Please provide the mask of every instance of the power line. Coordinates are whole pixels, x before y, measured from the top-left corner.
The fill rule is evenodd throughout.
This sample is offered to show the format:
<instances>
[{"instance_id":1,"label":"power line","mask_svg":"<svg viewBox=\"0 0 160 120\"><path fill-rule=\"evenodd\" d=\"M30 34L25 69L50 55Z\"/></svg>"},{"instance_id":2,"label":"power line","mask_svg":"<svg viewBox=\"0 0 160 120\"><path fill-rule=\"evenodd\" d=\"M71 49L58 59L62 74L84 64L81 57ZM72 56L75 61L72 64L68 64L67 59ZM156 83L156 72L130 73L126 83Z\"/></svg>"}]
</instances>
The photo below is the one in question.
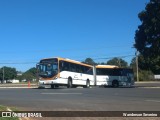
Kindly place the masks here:
<instances>
[{"instance_id":1,"label":"power line","mask_svg":"<svg viewBox=\"0 0 160 120\"><path fill-rule=\"evenodd\" d=\"M117 59L118 58L124 58L132 56L136 56L134 55L128 55L124 56L116 56ZM103 59L109 59L116 58L114 57L110 57L106 58L96 58L92 60Z\"/></svg>"},{"instance_id":2,"label":"power line","mask_svg":"<svg viewBox=\"0 0 160 120\"><path fill-rule=\"evenodd\" d=\"M136 55L124 55L126 56L121 56L107 57L102 57L92 58L92 60L96 60L105 59L105 60L115 58L115 57L118 58L123 58L135 56ZM32 62L3 62L5 63L1 62L0 63L1 64L35 64L39 62L34 61ZM77 61L84 61L84 59L82 60L83 59L79 60Z\"/></svg>"},{"instance_id":3,"label":"power line","mask_svg":"<svg viewBox=\"0 0 160 120\"><path fill-rule=\"evenodd\" d=\"M33 51L22 51L26 53L27 52L41 52L54 51L66 51L64 52L73 51L75 50L78 51L88 50L86 51L91 50L103 49L112 48L121 48L128 47L128 45L123 46L125 45L118 45L112 46L108 45L110 46L104 46L92 47L80 48L76 49L78 48L67 48L69 49L65 48L67 49L61 49L49 50L45 50L41 51L43 50L39 50L35 51L37 50ZM0 53L5 53L3 52L8 53L15 53L16 52L17 54L17 51L0 51ZM132 48L132 46L129 47Z\"/></svg>"},{"instance_id":4,"label":"power line","mask_svg":"<svg viewBox=\"0 0 160 120\"><path fill-rule=\"evenodd\" d=\"M117 58L121 58L132 57L136 55L126 55L124 56L120 56L108 57L102 57L96 58L92 58L92 60L97 60L104 59L108 60L106 59L111 59L116 57ZM80 61L85 61L83 60L77 60Z\"/></svg>"},{"instance_id":5,"label":"power line","mask_svg":"<svg viewBox=\"0 0 160 120\"><path fill-rule=\"evenodd\" d=\"M38 62L7 62L9 63L5 62L7 63L0 63L1 64L33 64Z\"/></svg>"}]
</instances>

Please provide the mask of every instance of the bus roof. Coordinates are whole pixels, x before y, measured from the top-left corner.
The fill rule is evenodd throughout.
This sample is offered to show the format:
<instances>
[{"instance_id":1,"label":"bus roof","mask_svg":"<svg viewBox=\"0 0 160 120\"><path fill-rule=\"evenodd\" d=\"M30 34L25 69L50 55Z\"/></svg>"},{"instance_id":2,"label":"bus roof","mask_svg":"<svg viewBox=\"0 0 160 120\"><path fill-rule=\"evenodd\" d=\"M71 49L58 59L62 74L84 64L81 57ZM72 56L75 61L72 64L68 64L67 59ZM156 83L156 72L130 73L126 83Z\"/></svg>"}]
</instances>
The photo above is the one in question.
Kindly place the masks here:
<instances>
[{"instance_id":1,"label":"bus roof","mask_svg":"<svg viewBox=\"0 0 160 120\"><path fill-rule=\"evenodd\" d=\"M118 66L112 65L97 65L96 68L120 68Z\"/></svg>"},{"instance_id":2,"label":"bus roof","mask_svg":"<svg viewBox=\"0 0 160 120\"><path fill-rule=\"evenodd\" d=\"M57 58L59 60L66 61L72 63L78 64L90 67L92 67L92 66L78 61L66 58L56 57L52 57L54 58L46 58L41 60L45 60L53 59Z\"/></svg>"}]
</instances>

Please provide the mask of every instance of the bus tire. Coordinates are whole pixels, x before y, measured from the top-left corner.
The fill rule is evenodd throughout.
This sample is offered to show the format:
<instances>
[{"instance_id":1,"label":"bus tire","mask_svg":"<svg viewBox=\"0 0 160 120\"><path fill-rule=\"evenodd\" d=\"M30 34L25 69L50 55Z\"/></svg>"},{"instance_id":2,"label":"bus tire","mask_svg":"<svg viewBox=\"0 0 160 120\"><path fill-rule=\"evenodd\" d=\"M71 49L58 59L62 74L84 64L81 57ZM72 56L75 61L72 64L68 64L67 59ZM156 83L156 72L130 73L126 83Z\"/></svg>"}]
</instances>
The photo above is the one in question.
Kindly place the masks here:
<instances>
[{"instance_id":1,"label":"bus tire","mask_svg":"<svg viewBox=\"0 0 160 120\"><path fill-rule=\"evenodd\" d=\"M85 84L84 88L89 88L90 87L90 83L88 79L86 82L86 86Z\"/></svg>"},{"instance_id":2,"label":"bus tire","mask_svg":"<svg viewBox=\"0 0 160 120\"><path fill-rule=\"evenodd\" d=\"M68 83L67 88L72 88L72 79L70 78L68 78Z\"/></svg>"},{"instance_id":3,"label":"bus tire","mask_svg":"<svg viewBox=\"0 0 160 120\"><path fill-rule=\"evenodd\" d=\"M90 86L90 81L88 80L87 79L86 88L89 88Z\"/></svg>"},{"instance_id":4,"label":"bus tire","mask_svg":"<svg viewBox=\"0 0 160 120\"><path fill-rule=\"evenodd\" d=\"M119 82L117 80L113 80L112 83L112 87L116 88L119 87Z\"/></svg>"}]
</instances>

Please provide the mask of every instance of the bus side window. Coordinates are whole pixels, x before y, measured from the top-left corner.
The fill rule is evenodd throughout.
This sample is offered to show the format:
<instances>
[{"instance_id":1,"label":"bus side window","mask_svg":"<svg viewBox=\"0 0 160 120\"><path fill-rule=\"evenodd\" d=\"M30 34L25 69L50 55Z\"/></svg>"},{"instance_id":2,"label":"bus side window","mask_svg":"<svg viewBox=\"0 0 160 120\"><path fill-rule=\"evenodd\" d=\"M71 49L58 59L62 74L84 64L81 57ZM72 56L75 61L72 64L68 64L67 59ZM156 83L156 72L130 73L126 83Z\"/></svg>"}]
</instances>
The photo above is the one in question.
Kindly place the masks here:
<instances>
[{"instance_id":1,"label":"bus side window","mask_svg":"<svg viewBox=\"0 0 160 120\"><path fill-rule=\"evenodd\" d=\"M75 71L79 73L79 65L75 64Z\"/></svg>"},{"instance_id":2,"label":"bus side window","mask_svg":"<svg viewBox=\"0 0 160 120\"><path fill-rule=\"evenodd\" d=\"M84 67L84 73L86 74L88 70L88 69L85 65Z\"/></svg>"},{"instance_id":3,"label":"bus side window","mask_svg":"<svg viewBox=\"0 0 160 120\"><path fill-rule=\"evenodd\" d=\"M60 61L60 71L68 71L69 69L69 63L68 63L64 61Z\"/></svg>"},{"instance_id":4,"label":"bus side window","mask_svg":"<svg viewBox=\"0 0 160 120\"><path fill-rule=\"evenodd\" d=\"M105 72L103 68L101 69L100 70L100 75L105 75Z\"/></svg>"},{"instance_id":5,"label":"bus side window","mask_svg":"<svg viewBox=\"0 0 160 120\"><path fill-rule=\"evenodd\" d=\"M122 74L121 70L122 71L121 69L114 69L114 75L117 76L121 76Z\"/></svg>"},{"instance_id":6,"label":"bus side window","mask_svg":"<svg viewBox=\"0 0 160 120\"><path fill-rule=\"evenodd\" d=\"M64 69L65 71L69 71L69 63L68 62L64 62Z\"/></svg>"},{"instance_id":7,"label":"bus side window","mask_svg":"<svg viewBox=\"0 0 160 120\"><path fill-rule=\"evenodd\" d=\"M60 71L63 71L63 67L64 65L63 61L60 61L59 64Z\"/></svg>"},{"instance_id":8,"label":"bus side window","mask_svg":"<svg viewBox=\"0 0 160 120\"><path fill-rule=\"evenodd\" d=\"M96 70L96 74L99 75L105 75L103 73L103 69L100 68Z\"/></svg>"},{"instance_id":9,"label":"bus side window","mask_svg":"<svg viewBox=\"0 0 160 120\"><path fill-rule=\"evenodd\" d=\"M76 72L75 64L71 63L70 65L70 69L72 72Z\"/></svg>"},{"instance_id":10,"label":"bus side window","mask_svg":"<svg viewBox=\"0 0 160 120\"><path fill-rule=\"evenodd\" d=\"M96 69L96 75L101 75L99 73L99 69Z\"/></svg>"},{"instance_id":11,"label":"bus side window","mask_svg":"<svg viewBox=\"0 0 160 120\"><path fill-rule=\"evenodd\" d=\"M83 73L83 66L79 65L79 72L82 73Z\"/></svg>"},{"instance_id":12,"label":"bus side window","mask_svg":"<svg viewBox=\"0 0 160 120\"><path fill-rule=\"evenodd\" d=\"M109 76L115 76L114 72L115 73L114 71L115 70L111 68L111 70L109 67L108 72L109 70L108 74L109 72Z\"/></svg>"},{"instance_id":13,"label":"bus side window","mask_svg":"<svg viewBox=\"0 0 160 120\"><path fill-rule=\"evenodd\" d=\"M122 76L127 76L127 73L125 69L124 69L121 71L122 73L121 72Z\"/></svg>"},{"instance_id":14,"label":"bus side window","mask_svg":"<svg viewBox=\"0 0 160 120\"><path fill-rule=\"evenodd\" d=\"M86 66L85 69L85 73L88 74L92 75L93 73L93 69L89 67Z\"/></svg>"},{"instance_id":15,"label":"bus side window","mask_svg":"<svg viewBox=\"0 0 160 120\"><path fill-rule=\"evenodd\" d=\"M82 70L81 66L77 64L76 67L76 72L81 73L82 73Z\"/></svg>"},{"instance_id":16,"label":"bus side window","mask_svg":"<svg viewBox=\"0 0 160 120\"><path fill-rule=\"evenodd\" d=\"M85 66L81 66L82 73L85 73Z\"/></svg>"},{"instance_id":17,"label":"bus side window","mask_svg":"<svg viewBox=\"0 0 160 120\"><path fill-rule=\"evenodd\" d=\"M93 70L94 69L90 68L89 69L87 72L87 74L92 75L93 75Z\"/></svg>"}]
</instances>

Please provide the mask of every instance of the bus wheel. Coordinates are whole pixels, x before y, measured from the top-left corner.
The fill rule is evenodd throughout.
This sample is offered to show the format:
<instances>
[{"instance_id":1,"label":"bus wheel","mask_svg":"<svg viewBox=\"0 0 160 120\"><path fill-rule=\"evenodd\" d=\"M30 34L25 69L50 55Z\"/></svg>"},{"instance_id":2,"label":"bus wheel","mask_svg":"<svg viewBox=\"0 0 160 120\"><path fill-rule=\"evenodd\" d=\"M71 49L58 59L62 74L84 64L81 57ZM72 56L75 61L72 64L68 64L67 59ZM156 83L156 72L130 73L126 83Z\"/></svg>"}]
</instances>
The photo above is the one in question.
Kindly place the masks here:
<instances>
[{"instance_id":1,"label":"bus wheel","mask_svg":"<svg viewBox=\"0 0 160 120\"><path fill-rule=\"evenodd\" d=\"M90 87L90 83L89 80L87 80L86 85L85 84L84 88L89 88Z\"/></svg>"},{"instance_id":2,"label":"bus wheel","mask_svg":"<svg viewBox=\"0 0 160 120\"><path fill-rule=\"evenodd\" d=\"M89 88L90 87L90 83L88 79L86 85L86 88Z\"/></svg>"},{"instance_id":3,"label":"bus wheel","mask_svg":"<svg viewBox=\"0 0 160 120\"><path fill-rule=\"evenodd\" d=\"M116 88L119 87L119 84L117 80L114 80L112 83L112 87Z\"/></svg>"},{"instance_id":4,"label":"bus wheel","mask_svg":"<svg viewBox=\"0 0 160 120\"><path fill-rule=\"evenodd\" d=\"M67 88L72 88L72 81L70 77L68 80L68 83Z\"/></svg>"}]
</instances>

